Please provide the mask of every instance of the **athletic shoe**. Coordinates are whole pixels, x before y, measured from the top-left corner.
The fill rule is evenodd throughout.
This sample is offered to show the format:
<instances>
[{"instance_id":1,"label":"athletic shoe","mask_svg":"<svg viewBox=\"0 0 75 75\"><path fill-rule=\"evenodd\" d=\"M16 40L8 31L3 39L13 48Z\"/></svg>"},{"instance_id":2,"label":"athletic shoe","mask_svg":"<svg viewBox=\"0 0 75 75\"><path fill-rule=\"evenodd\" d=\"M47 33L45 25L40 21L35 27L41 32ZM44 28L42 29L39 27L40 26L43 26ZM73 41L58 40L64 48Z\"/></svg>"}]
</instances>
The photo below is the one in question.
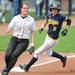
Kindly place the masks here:
<instances>
[{"instance_id":1,"label":"athletic shoe","mask_svg":"<svg viewBox=\"0 0 75 75\"><path fill-rule=\"evenodd\" d=\"M61 61L63 65L61 66L65 67L66 65L67 57L65 55L63 60L61 60Z\"/></svg>"},{"instance_id":2,"label":"athletic shoe","mask_svg":"<svg viewBox=\"0 0 75 75\"><path fill-rule=\"evenodd\" d=\"M4 72L3 70L2 75L8 75L8 74L5 70Z\"/></svg>"},{"instance_id":3,"label":"athletic shoe","mask_svg":"<svg viewBox=\"0 0 75 75\"><path fill-rule=\"evenodd\" d=\"M26 64L22 65L19 65L20 68L26 72L28 72L29 68Z\"/></svg>"}]
</instances>

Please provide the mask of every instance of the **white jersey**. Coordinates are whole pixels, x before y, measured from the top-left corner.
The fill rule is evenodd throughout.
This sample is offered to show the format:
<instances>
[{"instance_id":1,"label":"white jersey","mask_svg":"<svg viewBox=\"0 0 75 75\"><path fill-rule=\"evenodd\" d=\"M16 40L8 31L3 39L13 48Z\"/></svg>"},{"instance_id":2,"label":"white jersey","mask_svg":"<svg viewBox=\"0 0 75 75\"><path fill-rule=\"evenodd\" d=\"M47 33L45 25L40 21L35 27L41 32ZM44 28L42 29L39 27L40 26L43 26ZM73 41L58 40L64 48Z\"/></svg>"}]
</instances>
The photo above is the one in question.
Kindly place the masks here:
<instances>
[{"instance_id":1,"label":"white jersey","mask_svg":"<svg viewBox=\"0 0 75 75\"><path fill-rule=\"evenodd\" d=\"M13 35L13 36L23 39L29 39L31 34L31 32L35 30L35 22L33 18L33 16L32 18L29 14L26 18L22 18L21 15L18 15L14 17L11 21L8 27L14 30Z\"/></svg>"}]
</instances>

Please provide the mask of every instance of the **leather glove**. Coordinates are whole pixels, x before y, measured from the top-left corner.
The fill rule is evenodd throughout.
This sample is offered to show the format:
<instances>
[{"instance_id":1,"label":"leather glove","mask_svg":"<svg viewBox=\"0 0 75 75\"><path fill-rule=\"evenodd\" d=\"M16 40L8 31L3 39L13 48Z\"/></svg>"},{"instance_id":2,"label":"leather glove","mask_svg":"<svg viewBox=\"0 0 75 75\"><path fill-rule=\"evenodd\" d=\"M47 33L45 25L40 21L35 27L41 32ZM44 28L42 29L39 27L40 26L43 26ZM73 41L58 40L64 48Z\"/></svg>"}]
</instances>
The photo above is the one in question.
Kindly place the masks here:
<instances>
[{"instance_id":1,"label":"leather glove","mask_svg":"<svg viewBox=\"0 0 75 75\"><path fill-rule=\"evenodd\" d=\"M33 44L32 44L28 47L27 51L28 51L30 55L35 51L35 48Z\"/></svg>"}]
</instances>

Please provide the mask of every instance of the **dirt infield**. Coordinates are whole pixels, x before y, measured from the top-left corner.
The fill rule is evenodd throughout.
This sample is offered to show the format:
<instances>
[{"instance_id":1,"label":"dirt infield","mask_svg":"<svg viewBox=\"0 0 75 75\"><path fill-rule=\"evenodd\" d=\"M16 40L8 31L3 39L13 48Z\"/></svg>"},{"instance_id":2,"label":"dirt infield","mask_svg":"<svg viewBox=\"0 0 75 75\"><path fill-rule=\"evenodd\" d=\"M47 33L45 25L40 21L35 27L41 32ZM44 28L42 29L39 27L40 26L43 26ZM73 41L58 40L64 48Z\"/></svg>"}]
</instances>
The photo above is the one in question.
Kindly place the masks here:
<instances>
[{"instance_id":1,"label":"dirt infield","mask_svg":"<svg viewBox=\"0 0 75 75\"><path fill-rule=\"evenodd\" d=\"M30 68L29 72L25 73L27 72L19 72L21 71L16 72L14 71L10 72L10 74L8 75L36 75L34 74L39 75L75 75L75 54L64 54L62 55L72 56L74 57L72 57L67 60L67 64L65 68L63 68L61 62L60 61L56 61L54 60L58 60L53 58L50 57L50 58L46 56L43 54L39 57L41 58L37 61L38 62L34 64L36 65L34 66L31 68ZM30 60L32 56L27 53L23 53L19 58L15 66L19 66L17 65L26 63ZM4 61L4 57L5 53L4 52L0 52L0 61L1 59L0 64L0 72L1 72L5 65ZM52 62L53 61L55 62Z\"/></svg>"}]
</instances>

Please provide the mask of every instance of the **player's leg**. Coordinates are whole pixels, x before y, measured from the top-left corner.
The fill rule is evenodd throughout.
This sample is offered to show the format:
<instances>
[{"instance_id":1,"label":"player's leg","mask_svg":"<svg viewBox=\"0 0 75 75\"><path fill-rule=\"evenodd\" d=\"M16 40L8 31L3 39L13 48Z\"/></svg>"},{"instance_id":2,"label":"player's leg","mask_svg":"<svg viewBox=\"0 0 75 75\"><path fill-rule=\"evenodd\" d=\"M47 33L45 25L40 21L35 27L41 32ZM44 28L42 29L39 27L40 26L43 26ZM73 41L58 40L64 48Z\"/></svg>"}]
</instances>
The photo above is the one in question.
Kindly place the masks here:
<instances>
[{"instance_id":1,"label":"player's leg","mask_svg":"<svg viewBox=\"0 0 75 75\"><path fill-rule=\"evenodd\" d=\"M56 41L51 39L49 40L48 40L45 42L43 42L45 43L34 52L34 56L26 66L21 66L20 64L20 67L26 71L28 71L31 66L38 60L39 55L50 48L52 48L56 43Z\"/></svg>"},{"instance_id":2,"label":"player's leg","mask_svg":"<svg viewBox=\"0 0 75 75\"><path fill-rule=\"evenodd\" d=\"M49 36L46 37L45 42L48 42L49 40L50 44L49 44L50 46L52 45L52 47L50 47L50 50L47 50L47 54L46 55L51 56L60 59L62 62L63 63L63 67L65 67L66 66L66 57L62 56L62 55L51 50L51 48L53 48L55 45L57 45L57 43L58 41L51 38ZM52 42L55 41L55 43L50 43ZM50 45L51 44L51 45Z\"/></svg>"},{"instance_id":3,"label":"player's leg","mask_svg":"<svg viewBox=\"0 0 75 75\"><path fill-rule=\"evenodd\" d=\"M12 37L10 40L10 42L9 42L7 50L5 56L5 60L6 66L3 71L2 74L3 75L6 73L8 73L7 67L9 66L10 59L13 52L16 47L17 43L16 42L16 38Z\"/></svg>"},{"instance_id":4,"label":"player's leg","mask_svg":"<svg viewBox=\"0 0 75 75\"><path fill-rule=\"evenodd\" d=\"M50 56L60 59L63 64L62 65L64 68L66 65L66 59L68 59L64 56L58 53L51 50L49 50L45 53L49 58Z\"/></svg>"},{"instance_id":5,"label":"player's leg","mask_svg":"<svg viewBox=\"0 0 75 75\"><path fill-rule=\"evenodd\" d=\"M44 52L45 46L45 44L44 44L34 52L34 56L33 57L29 62L28 64L20 65L20 68L25 70L27 72L32 65L37 61L40 54L40 53Z\"/></svg>"},{"instance_id":6,"label":"player's leg","mask_svg":"<svg viewBox=\"0 0 75 75\"><path fill-rule=\"evenodd\" d=\"M18 58L27 48L29 44L29 40L27 38L26 40L22 40L17 46L11 57L10 62L8 66L8 72L12 69L16 62Z\"/></svg>"},{"instance_id":7,"label":"player's leg","mask_svg":"<svg viewBox=\"0 0 75 75\"><path fill-rule=\"evenodd\" d=\"M62 63L62 67L65 67L66 65L66 63L67 57L55 52L53 52L52 54L52 58L53 57L60 59Z\"/></svg>"},{"instance_id":8,"label":"player's leg","mask_svg":"<svg viewBox=\"0 0 75 75\"><path fill-rule=\"evenodd\" d=\"M28 64L20 65L19 66L19 67L27 72L32 65L37 61L40 53L44 51L45 47L45 45L44 43L41 47L36 50L35 49L34 56L31 60L30 60Z\"/></svg>"}]
</instances>

